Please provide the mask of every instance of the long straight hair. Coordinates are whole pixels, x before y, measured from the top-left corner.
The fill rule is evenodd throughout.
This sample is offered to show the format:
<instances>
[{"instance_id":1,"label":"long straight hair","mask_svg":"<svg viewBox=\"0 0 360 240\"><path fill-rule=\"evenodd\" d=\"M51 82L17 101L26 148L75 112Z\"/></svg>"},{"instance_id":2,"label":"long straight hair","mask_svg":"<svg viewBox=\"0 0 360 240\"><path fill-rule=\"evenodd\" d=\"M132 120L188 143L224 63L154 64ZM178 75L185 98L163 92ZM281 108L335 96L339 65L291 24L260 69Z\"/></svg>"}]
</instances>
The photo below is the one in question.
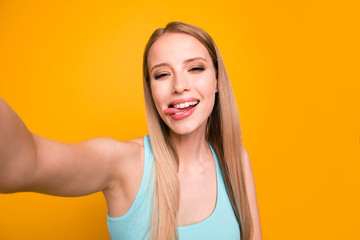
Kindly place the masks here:
<instances>
[{"instance_id":1,"label":"long straight hair","mask_svg":"<svg viewBox=\"0 0 360 240\"><path fill-rule=\"evenodd\" d=\"M149 135L154 155L155 167L155 181L151 212L151 222L148 230L152 240L158 239L162 240L177 239L178 237L176 227L177 213L179 206L179 182L177 176L179 162L177 153L170 139L169 133L169 129L163 121L157 111L152 96L150 85L150 76L148 62L148 57L149 51L154 42L166 33L183 33L194 37L204 45L208 51L215 67L218 84L218 93L216 93L214 108L208 119L206 129L206 138L212 146L218 157L225 184L234 212L239 224L241 239L247 240L251 239L253 229L251 216L245 182L244 169L244 150L242 140L242 136L236 101L232 89L222 58L218 49L211 37L203 30L195 26L180 22L170 22L163 28L157 29L151 36L145 48L143 59L143 83L146 109L146 113Z\"/></svg>"}]
</instances>

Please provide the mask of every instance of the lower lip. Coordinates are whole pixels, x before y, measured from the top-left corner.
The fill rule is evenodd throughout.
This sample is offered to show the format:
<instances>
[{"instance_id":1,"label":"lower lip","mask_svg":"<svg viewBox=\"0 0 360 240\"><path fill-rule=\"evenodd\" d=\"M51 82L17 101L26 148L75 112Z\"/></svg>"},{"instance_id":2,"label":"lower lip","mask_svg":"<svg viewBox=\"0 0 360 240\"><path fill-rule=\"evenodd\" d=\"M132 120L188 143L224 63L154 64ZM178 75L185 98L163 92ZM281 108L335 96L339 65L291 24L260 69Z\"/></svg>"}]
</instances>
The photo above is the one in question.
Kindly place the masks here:
<instances>
[{"instance_id":1,"label":"lower lip","mask_svg":"<svg viewBox=\"0 0 360 240\"><path fill-rule=\"evenodd\" d=\"M190 116L194 112L198 105L195 106L187 110L182 111L176 114L171 114L170 117L175 120L181 120L186 118Z\"/></svg>"}]
</instances>

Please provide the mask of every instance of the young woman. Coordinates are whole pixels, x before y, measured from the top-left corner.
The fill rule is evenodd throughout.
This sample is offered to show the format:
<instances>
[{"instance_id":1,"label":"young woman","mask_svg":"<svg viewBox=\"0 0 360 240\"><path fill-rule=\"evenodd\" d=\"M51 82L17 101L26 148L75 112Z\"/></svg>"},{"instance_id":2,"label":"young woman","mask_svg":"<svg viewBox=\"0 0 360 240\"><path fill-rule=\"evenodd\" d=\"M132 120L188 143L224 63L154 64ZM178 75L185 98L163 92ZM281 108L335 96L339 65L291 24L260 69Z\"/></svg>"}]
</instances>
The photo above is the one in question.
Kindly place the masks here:
<instances>
[{"instance_id":1,"label":"young woman","mask_svg":"<svg viewBox=\"0 0 360 240\"><path fill-rule=\"evenodd\" d=\"M182 239L261 239L261 234L254 182L248 154L243 147L236 103L221 55L211 37L200 28L180 22L171 22L164 28L157 29L151 37L145 49L143 66L144 78L143 78L149 136L124 142L108 138L96 138L77 143L63 143L43 138L30 132L12 109L1 99L0 104L0 192L4 193L30 191L59 196L81 196L102 191L108 206L108 223L111 239Z\"/></svg>"}]
</instances>

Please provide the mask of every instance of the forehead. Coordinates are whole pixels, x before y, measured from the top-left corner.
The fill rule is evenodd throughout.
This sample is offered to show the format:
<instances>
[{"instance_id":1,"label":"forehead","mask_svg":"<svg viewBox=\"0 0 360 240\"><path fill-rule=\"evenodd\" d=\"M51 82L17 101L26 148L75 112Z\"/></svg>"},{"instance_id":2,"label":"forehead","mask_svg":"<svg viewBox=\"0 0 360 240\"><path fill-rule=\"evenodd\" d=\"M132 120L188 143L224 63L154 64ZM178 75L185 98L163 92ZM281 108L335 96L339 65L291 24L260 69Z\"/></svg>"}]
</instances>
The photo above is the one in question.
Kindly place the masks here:
<instances>
[{"instance_id":1,"label":"forehead","mask_svg":"<svg viewBox=\"0 0 360 240\"><path fill-rule=\"evenodd\" d=\"M168 63L173 63L182 62L188 59L198 57L202 57L211 62L211 58L207 50L203 44L195 38L190 35L181 33L166 33L154 42L149 51L148 57L149 67L153 65L165 62Z\"/></svg>"}]
</instances>

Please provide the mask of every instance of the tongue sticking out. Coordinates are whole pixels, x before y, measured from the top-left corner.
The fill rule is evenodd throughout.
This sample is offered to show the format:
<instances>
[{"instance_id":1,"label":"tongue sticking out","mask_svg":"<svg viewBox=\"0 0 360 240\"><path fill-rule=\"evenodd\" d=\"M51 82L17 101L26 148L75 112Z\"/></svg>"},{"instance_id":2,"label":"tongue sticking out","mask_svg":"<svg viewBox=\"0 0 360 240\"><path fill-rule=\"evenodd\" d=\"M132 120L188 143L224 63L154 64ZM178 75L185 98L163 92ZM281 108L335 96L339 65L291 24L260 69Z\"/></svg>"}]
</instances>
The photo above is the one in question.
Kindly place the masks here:
<instances>
[{"instance_id":1,"label":"tongue sticking out","mask_svg":"<svg viewBox=\"0 0 360 240\"><path fill-rule=\"evenodd\" d=\"M174 107L170 107L164 110L165 115L166 114L171 114L169 115L174 114L184 112L189 110L195 107L196 106L190 106L186 108L178 109Z\"/></svg>"}]
</instances>

